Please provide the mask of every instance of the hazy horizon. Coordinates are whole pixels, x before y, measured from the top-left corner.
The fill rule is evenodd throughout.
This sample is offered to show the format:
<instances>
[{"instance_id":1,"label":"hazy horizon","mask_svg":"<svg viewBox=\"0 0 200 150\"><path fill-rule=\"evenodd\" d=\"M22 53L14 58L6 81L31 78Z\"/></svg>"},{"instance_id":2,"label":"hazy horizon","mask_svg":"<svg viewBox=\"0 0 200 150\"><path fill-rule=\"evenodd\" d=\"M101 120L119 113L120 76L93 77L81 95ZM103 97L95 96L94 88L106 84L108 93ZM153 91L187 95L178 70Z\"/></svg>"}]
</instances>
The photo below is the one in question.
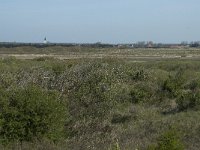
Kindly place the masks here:
<instances>
[{"instance_id":1,"label":"hazy horizon","mask_svg":"<svg viewBox=\"0 0 200 150\"><path fill-rule=\"evenodd\" d=\"M59 0L55 1L51 0L45 0L41 1L37 0L33 1L21 0L0 0L0 16L1 20L0 33L0 42L42 42L45 36L49 42L66 43L93 43L97 42L108 43L134 43L138 41L153 41L157 43L179 43L182 41L200 41L200 30L199 32L200 21L198 18L200 1L194 0L153 0L149 1L145 0L100 0L102 1L94 0L85 0L84 2L80 0Z\"/></svg>"}]
</instances>

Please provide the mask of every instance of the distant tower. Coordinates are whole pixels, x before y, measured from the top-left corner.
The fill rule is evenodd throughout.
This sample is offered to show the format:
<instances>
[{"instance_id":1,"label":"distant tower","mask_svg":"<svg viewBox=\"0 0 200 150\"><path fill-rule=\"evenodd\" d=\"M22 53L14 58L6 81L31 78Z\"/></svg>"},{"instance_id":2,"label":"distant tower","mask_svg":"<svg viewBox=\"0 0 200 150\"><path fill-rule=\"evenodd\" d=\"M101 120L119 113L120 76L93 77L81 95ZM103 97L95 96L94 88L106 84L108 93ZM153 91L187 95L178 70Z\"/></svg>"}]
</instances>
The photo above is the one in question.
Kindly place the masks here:
<instances>
[{"instance_id":1,"label":"distant tower","mask_svg":"<svg viewBox=\"0 0 200 150\"><path fill-rule=\"evenodd\" d=\"M45 36L43 43L46 44L48 43L46 38Z\"/></svg>"}]
</instances>

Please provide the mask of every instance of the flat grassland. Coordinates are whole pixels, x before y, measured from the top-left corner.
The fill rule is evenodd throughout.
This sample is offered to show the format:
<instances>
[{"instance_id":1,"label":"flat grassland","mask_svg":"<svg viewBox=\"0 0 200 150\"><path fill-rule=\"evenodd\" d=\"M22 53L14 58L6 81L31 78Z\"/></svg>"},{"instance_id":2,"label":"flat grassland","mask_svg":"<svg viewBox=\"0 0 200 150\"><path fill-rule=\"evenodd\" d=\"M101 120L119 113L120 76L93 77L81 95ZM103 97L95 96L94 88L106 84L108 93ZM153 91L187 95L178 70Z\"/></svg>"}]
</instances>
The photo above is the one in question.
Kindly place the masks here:
<instances>
[{"instance_id":1,"label":"flat grassland","mask_svg":"<svg viewBox=\"0 0 200 150\"><path fill-rule=\"evenodd\" d=\"M69 47L55 46L40 48L25 46L24 47L2 48L0 48L0 56L1 58L10 57L15 57L18 59L32 59L40 57L52 57L60 59L70 59L91 58L103 58L107 57L112 58L118 58L134 60L150 60L177 59L184 59L182 60L194 59L199 60L200 58L200 48L161 48L157 49L149 48L139 48L135 49L123 48L124 49L116 48L91 48L75 46L73 47Z\"/></svg>"}]
</instances>

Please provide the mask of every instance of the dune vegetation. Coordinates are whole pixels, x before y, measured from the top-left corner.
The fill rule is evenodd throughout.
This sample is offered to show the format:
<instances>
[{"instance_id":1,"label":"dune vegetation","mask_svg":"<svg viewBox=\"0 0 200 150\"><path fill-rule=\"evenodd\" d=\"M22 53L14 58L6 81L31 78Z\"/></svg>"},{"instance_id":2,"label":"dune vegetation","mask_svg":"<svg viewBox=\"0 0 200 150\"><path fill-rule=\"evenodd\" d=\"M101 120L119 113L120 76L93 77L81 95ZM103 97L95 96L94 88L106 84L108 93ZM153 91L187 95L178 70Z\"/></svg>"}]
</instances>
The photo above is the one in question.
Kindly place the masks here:
<instances>
[{"instance_id":1,"label":"dune vegetation","mask_svg":"<svg viewBox=\"0 0 200 150\"><path fill-rule=\"evenodd\" d=\"M200 62L195 60L171 60L159 61L137 62L111 58L97 59L80 59L60 60L48 57L42 57L31 60L19 60L12 57L0 59L0 137L1 149L62 149L85 150L91 149L120 150L168 150L199 149L200 143Z\"/></svg>"}]
</instances>

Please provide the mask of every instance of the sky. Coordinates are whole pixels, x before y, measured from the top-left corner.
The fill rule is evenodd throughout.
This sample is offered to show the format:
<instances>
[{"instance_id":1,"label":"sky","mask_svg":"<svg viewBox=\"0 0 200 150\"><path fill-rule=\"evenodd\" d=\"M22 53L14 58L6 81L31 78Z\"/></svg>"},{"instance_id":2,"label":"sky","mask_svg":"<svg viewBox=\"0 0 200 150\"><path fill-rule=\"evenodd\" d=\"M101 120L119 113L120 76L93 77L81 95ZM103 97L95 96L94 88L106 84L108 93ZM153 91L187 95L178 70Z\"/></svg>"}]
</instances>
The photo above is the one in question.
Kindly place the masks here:
<instances>
[{"instance_id":1,"label":"sky","mask_svg":"<svg viewBox=\"0 0 200 150\"><path fill-rule=\"evenodd\" d=\"M97 42L108 43L134 43L140 41L150 41L168 43L175 43L183 41L200 41L200 8L199 10L200 0L0 0L0 42L42 42L45 36L49 42L84 43L93 43Z\"/></svg>"}]
</instances>

